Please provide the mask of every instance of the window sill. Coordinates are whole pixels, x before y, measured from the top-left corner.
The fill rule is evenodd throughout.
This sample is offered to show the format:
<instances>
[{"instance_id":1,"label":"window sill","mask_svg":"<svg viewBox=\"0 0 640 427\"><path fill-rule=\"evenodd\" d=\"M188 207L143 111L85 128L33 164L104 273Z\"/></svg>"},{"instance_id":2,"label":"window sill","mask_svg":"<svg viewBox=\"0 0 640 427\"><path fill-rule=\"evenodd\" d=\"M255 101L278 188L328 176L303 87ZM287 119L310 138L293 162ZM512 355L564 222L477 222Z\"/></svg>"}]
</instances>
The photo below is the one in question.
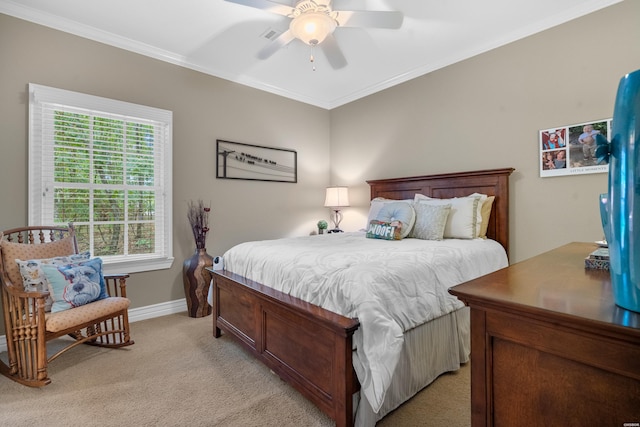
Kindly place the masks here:
<instances>
[{"instance_id":1,"label":"window sill","mask_svg":"<svg viewBox=\"0 0 640 427\"><path fill-rule=\"evenodd\" d=\"M138 259L126 260L116 260L112 261L104 260L103 268L104 274L126 274L149 271L167 269L171 267L174 260L174 256L169 258Z\"/></svg>"}]
</instances>

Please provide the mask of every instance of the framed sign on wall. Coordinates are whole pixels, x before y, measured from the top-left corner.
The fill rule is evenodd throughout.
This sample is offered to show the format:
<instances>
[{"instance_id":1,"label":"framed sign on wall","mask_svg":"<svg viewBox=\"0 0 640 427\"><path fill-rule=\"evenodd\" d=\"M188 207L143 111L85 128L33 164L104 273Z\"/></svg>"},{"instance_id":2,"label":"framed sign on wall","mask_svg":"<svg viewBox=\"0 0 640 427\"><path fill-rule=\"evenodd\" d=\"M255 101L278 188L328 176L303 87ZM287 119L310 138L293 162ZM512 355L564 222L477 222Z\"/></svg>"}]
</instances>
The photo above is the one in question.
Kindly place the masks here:
<instances>
[{"instance_id":1,"label":"framed sign on wall","mask_svg":"<svg viewBox=\"0 0 640 427\"><path fill-rule=\"evenodd\" d=\"M271 181L297 183L297 152L289 149L275 148L234 142L222 140L216 140L216 178L225 179L236 179L262 181Z\"/></svg>"}]
</instances>

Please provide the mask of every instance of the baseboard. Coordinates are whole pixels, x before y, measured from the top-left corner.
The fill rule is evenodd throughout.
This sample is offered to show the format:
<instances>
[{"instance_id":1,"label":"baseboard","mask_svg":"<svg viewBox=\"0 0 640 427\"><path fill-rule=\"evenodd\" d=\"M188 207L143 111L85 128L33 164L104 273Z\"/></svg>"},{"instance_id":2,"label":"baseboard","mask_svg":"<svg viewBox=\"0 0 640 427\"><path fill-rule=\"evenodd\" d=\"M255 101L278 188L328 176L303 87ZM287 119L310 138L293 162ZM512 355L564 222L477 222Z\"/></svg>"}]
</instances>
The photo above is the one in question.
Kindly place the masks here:
<instances>
[{"instance_id":1,"label":"baseboard","mask_svg":"<svg viewBox=\"0 0 640 427\"><path fill-rule=\"evenodd\" d=\"M181 299L153 305L138 308L130 309L128 313L130 323L134 322L163 316L187 311L187 306L186 299Z\"/></svg>"},{"instance_id":2,"label":"baseboard","mask_svg":"<svg viewBox=\"0 0 640 427\"><path fill-rule=\"evenodd\" d=\"M132 323L139 321L187 311L186 299L180 299L163 303L142 307L130 309L128 312L129 322ZM0 335L0 352L7 352L6 335Z\"/></svg>"}]
</instances>

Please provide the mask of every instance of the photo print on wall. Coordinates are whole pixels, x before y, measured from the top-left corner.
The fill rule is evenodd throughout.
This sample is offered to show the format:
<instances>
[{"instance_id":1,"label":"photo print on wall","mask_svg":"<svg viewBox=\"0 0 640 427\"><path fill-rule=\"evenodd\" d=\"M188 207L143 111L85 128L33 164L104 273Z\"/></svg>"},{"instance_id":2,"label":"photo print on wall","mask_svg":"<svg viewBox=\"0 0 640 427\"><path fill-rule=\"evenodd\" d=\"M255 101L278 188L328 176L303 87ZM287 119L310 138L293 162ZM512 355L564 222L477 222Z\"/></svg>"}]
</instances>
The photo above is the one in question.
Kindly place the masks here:
<instances>
[{"instance_id":1,"label":"photo print on wall","mask_svg":"<svg viewBox=\"0 0 640 427\"><path fill-rule=\"evenodd\" d=\"M594 121L543 130L539 131L539 157L540 177L548 177L608 172L608 162L598 160L595 154L597 145L595 139L595 134L601 134L609 141L611 125L611 119Z\"/></svg>"},{"instance_id":2,"label":"photo print on wall","mask_svg":"<svg viewBox=\"0 0 640 427\"><path fill-rule=\"evenodd\" d=\"M262 146L221 140L216 140L216 178L223 179L235 179L261 181L269 181L297 183L297 151L288 149Z\"/></svg>"}]
</instances>

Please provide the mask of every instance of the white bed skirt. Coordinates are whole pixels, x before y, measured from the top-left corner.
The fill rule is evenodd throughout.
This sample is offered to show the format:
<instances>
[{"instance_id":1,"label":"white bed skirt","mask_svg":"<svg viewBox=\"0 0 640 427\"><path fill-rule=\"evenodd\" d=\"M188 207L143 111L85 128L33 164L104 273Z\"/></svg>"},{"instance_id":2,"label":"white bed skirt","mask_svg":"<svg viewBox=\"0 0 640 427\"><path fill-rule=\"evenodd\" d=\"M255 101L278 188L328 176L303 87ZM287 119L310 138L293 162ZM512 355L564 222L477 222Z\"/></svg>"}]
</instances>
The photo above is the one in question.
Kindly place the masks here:
<instances>
[{"instance_id":1,"label":"white bed skirt","mask_svg":"<svg viewBox=\"0 0 640 427\"><path fill-rule=\"evenodd\" d=\"M444 373L458 370L462 364L468 363L470 354L470 312L468 307L463 307L453 312L435 319L405 333L404 342L396 370L380 411L376 414L367 400L362 398L359 392L354 395L354 427L374 427L379 420L415 395ZM212 286L209 291L208 302L212 305ZM413 366L410 361L414 362Z\"/></svg>"},{"instance_id":2,"label":"white bed skirt","mask_svg":"<svg viewBox=\"0 0 640 427\"><path fill-rule=\"evenodd\" d=\"M382 418L408 400L444 373L458 370L461 365L469 361L470 351L470 313L468 307L464 307L456 311L438 318L405 333L405 339L400 359L380 411L376 414L366 399L360 399L360 392L354 396L355 427L372 427ZM414 365L410 366L410 361L414 361Z\"/></svg>"}]
</instances>

